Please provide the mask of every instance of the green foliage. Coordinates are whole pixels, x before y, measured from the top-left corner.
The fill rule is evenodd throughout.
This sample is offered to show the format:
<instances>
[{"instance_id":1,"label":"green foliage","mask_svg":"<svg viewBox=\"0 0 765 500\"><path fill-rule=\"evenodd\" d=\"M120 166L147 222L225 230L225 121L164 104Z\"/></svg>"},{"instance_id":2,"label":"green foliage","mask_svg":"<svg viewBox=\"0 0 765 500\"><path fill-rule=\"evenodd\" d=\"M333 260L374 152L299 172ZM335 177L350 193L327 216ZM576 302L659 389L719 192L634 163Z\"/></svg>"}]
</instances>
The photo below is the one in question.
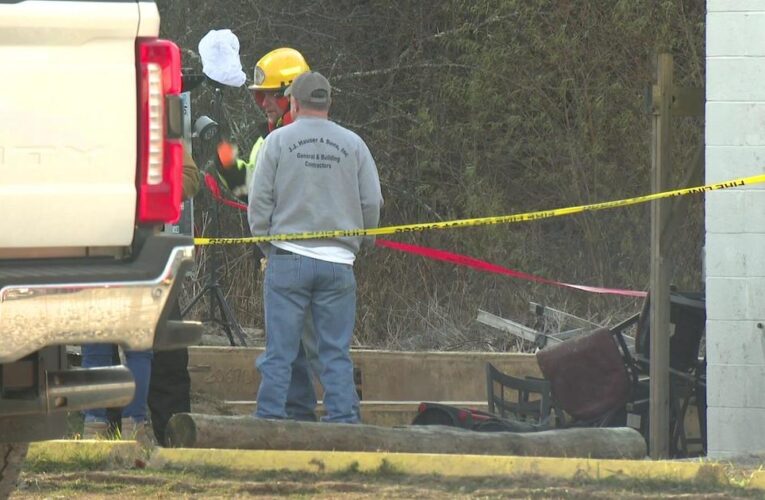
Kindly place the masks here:
<instances>
[{"instance_id":1,"label":"green foliage","mask_svg":"<svg viewBox=\"0 0 765 500\"><path fill-rule=\"evenodd\" d=\"M332 118L362 135L377 159L386 201L384 225L498 215L583 204L641 195L649 191L651 119L645 107L645 92L653 80L652 57L662 48L674 54L677 85L702 86L704 77L704 0L622 0L607 2L576 0L454 0L280 1L246 0L217 2L160 0L164 34L191 52L208 29L228 27L239 36L243 63L248 74L260 55L280 45L301 49L312 67L328 76L335 90ZM449 348L472 341L484 348L505 348L498 339L487 338L473 323L477 306L520 319L530 299L605 321L637 308L632 300L598 297L461 270L409 256L378 250L358 260L360 291L358 335L359 343L396 346L418 337L428 338L428 345L405 344L414 347ZM567 282L645 289L648 281L649 217L646 205L544 221L416 235L408 241L447 249ZM229 294L243 323L262 323L256 264L243 248L226 248ZM694 200L682 231L675 237L676 267L675 282L682 287L700 288L700 249L703 238L703 199ZM247 151L265 124L245 90L226 90L226 109L232 136ZM676 183L702 137L702 123L680 118L675 123L674 176ZM246 234L247 226L241 215L226 209L225 235ZM208 111L209 90L200 90L195 98L194 114ZM460 331L459 340L443 332ZM201 212L208 209L205 201L198 202Z\"/></svg>"}]
</instances>

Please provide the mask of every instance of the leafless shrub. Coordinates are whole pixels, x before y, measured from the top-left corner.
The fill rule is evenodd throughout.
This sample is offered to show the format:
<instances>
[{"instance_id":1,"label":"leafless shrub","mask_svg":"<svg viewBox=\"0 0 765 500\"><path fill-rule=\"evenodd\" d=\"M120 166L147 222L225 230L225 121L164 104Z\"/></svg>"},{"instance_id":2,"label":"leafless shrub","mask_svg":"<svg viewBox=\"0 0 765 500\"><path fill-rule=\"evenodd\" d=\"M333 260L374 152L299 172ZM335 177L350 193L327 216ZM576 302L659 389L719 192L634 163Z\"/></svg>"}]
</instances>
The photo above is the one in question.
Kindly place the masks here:
<instances>
[{"instance_id":1,"label":"leafless shrub","mask_svg":"<svg viewBox=\"0 0 765 500\"><path fill-rule=\"evenodd\" d=\"M653 80L651 58L661 46L675 55L677 85L702 86L704 78L704 0L565 1L449 0L437 2L415 0L315 1L226 0L217 2L160 0L164 35L177 41L189 54L209 29L230 28L240 37L242 62L248 74L259 56L280 45L301 49L312 67L327 75L335 88L334 120L357 131L367 142L377 160L386 201L383 223L387 225L524 212L631 197L649 192L651 122L643 95ZM358 259L359 302L356 344L415 349L514 349L519 346L474 323L478 307L518 320L525 317L529 300L545 303L600 323L612 323L640 308L637 300L599 296L472 271L378 248ZM435 232L404 238L409 242L446 249L565 282L640 289L648 287L649 211L646 205L525 223ZM241 322L262 326L260 279L250 248L229 245L225 250L223 284ZM700 249L703 236L703 198L695 198L674 239L674 283L687 290L700 288ZM245 152L264 130L264 121L244 89L225 90L225 112L231 137ZM676 121L673 182L678 182L702 138L702 123L685 119ZM248 234L242 214L224 207L222 233L230 237ZM204 87L194 93L194 115L210 112L211 91ZM197 204L198 232L209 235L208 202L203 196ZM200 289L210 248L200 250L200 271L189 291ZM189 66L200 64L191 56L184 59Z\"/></svg>"}]
</instances>

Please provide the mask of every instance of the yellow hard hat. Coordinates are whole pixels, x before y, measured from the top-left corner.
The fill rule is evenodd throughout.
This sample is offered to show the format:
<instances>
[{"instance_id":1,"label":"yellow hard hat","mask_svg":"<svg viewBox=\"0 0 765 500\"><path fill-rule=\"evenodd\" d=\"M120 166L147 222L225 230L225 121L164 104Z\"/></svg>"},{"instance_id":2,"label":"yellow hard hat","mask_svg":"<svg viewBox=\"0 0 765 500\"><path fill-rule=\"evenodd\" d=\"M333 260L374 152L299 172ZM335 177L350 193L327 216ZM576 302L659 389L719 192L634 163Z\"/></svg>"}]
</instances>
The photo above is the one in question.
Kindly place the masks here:
<instances>
[{"instance_id":1,"label":"yellow hard hat","mask_svg":"<svg viewBox=\"0 0 765 500\"><path fill-rule=\"evenodd\" d=\"M278 48L264 55L257 63L254 70L254 84L248 87L251 89L260 90L277 90L284 89L291 84L296 77L310 69L303 56L297 50L290 48Z\"/></svg>"}]
</instances>

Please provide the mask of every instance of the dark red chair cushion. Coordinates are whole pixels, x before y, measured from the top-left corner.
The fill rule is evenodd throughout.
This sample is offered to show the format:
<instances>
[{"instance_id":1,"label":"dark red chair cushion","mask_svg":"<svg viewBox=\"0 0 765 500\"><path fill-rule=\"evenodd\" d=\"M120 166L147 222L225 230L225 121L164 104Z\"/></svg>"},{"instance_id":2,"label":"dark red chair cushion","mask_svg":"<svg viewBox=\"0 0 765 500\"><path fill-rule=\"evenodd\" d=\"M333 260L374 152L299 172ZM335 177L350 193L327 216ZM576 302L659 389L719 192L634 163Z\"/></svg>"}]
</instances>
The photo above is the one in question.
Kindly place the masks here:
<instances>
[{"instance_id":1,"label":"dark red chair cushion","mask_svg":"<svg viewBox=\"0 0 765 500\"><path fill-rule=\"evenodd\" d=\"M553 345L537 352L536 356L540 368L545 378L550 381L552 398L560 408L577 420L591 420L624 406L628 400L630 392L630 384L624 363L616 342L608 330L603 328L584 336Z\"/></svg>"}]
</instances>

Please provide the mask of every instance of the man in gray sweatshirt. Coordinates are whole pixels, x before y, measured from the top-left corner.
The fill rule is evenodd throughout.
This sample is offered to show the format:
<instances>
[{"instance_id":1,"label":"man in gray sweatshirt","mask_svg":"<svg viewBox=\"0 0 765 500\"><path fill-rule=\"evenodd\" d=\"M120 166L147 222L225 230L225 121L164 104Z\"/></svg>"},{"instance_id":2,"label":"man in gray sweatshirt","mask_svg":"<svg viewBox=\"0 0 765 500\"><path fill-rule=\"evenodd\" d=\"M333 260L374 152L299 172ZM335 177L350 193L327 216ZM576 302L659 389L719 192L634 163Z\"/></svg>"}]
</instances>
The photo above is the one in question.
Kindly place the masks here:
<instances>
[{"instance_id":1,"label":"man in gray sweatshirt","mask_svg":"<svg viewBox=\"0 0 765 500\"><path fill-rule=\"evenodd\" d=\"M368 148L359 136L327 119L332 96L328 80L316 72L306 72L294 80L287 90L295 122L269 133L259 153L249 197L248 218L253 236L337 230L369 229L377 227L383 201L376 166ZM308 310L312 312L322 370L321 381L324 388L325 422L358 422L358 399L355 389L349 349L355 321L356 287L353 266L356 255L365 237L340 237L326 239L279 241L260 246L269 259L264 285L266 350L256 363L262 377L258 392L256 418L286 418L285 405L291 373L291 364L298 354L304 319Z\"/></svg>"}]
</instances>

